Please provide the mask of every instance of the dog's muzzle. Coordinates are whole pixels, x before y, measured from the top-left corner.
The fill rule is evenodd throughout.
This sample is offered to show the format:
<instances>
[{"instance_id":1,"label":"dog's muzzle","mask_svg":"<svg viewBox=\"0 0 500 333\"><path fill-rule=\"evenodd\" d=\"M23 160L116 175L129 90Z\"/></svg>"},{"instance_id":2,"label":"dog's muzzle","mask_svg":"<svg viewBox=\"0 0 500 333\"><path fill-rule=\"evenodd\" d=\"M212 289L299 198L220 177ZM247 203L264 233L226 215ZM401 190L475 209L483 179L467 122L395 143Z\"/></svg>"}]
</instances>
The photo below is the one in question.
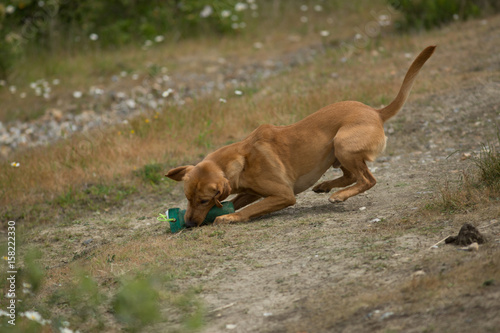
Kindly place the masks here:
<instances>
[{"instance_id":1,"label":"dog's muzzle","mask_svg":"<svg viewBox=\"0 0 500 333\"><path fill-rule=\"evenodd\" d=\"M187 219L185 219L185 224L187 228L191 228L199 226L198 225L197 223L191 220Z\"/></svg>"}]
</instances>

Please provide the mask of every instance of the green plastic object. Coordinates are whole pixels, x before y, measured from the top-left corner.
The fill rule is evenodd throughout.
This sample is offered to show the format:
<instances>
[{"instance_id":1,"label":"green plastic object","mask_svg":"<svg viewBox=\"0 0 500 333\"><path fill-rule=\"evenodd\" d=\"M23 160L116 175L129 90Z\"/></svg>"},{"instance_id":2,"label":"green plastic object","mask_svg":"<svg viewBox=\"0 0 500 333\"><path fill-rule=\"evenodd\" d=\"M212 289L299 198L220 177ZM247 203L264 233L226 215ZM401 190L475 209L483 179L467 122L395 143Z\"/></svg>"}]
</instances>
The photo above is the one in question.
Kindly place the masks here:
<instances>
[{"instance_id":1,"label":"green plastic object","mask_svg":"<svg viewBox=\"0 0 500 333\"><path fill-rule=\"evenodd\" d=\"M170 229L173 234L185 228L186 227L185 223L184 218L186 211L178 208L167 209L166 216L170 224ZM210 224L214 222L215 218L222 215L230 214L235 212L234 207L232 202L226 201L228 202L222 202L222 208L215 206L210 210L202 223L202 225Z\"/></svg>"}]
</instances>

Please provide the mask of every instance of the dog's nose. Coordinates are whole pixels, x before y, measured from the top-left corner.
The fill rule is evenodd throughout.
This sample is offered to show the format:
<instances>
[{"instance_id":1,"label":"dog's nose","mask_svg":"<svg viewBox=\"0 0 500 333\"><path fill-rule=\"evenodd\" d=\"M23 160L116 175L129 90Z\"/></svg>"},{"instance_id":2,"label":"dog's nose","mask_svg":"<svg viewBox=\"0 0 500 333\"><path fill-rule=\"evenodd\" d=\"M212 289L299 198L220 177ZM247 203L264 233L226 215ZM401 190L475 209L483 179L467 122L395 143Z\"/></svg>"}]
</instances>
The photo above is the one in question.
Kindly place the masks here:
<instances>
[{"instance_id":1,"label":"dog's nose","mask_svg":"<svg viewBox=\"0 0 500 333\"><path fill-rule=\"evenodd\" d=\"M189 228L196 227L197 225L197 223L191 220L187 219L185 219L185 224L187 228Z\"/></svg>"}]
</instances>

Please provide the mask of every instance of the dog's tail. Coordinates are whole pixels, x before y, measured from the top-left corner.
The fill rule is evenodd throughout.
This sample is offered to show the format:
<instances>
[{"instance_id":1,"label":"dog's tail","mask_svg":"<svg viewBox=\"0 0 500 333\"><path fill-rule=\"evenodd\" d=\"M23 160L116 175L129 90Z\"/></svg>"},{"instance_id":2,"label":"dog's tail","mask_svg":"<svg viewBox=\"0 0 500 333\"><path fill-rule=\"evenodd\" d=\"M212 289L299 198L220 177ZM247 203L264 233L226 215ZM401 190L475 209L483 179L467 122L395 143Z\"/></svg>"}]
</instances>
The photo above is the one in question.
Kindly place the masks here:
<instances>
[{"instance_id":1,"label":"dog's tail","mask_svg":"<svg viewBox=\"0 0 500 333\"><path fill-rule=\"evenodd\" d=\"M399 92L395 99L387 106L381 109L377 110L379 113L381 118L384 122L396 115L405 103L410 93L413 84L415 79L421 68L425 63L431 56L435 50L436 46L429 46L423 50L413 62L410 67L405 77Z\"/></svg>"}]
</instances>

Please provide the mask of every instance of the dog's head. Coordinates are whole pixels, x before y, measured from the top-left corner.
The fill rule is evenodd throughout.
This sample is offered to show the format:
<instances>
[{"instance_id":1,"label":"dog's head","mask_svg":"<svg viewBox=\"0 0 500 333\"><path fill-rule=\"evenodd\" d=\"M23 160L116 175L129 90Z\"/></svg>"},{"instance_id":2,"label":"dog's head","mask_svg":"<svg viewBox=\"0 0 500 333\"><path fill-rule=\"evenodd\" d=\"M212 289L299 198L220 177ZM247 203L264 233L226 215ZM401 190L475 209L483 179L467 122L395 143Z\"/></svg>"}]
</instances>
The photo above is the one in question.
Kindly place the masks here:
<instances>
[{"instance_id":1,"label":"dog's head","mask_svg":"<svg viewBox=\"0 0 500 333\"><path fill-rule=\"evenodd\" d=\"M228 197L231 192L231 188L227 179L224 174L214 163L206 162L202 162L195 166L182 166L169 170L165 176L177 181L183 181L185 195L188 201L188 205L185 217L186 226L190 227L199 226L204 220L210 209L214 206L222 207L221 201Z\"/></svg>"}]
</instances>

